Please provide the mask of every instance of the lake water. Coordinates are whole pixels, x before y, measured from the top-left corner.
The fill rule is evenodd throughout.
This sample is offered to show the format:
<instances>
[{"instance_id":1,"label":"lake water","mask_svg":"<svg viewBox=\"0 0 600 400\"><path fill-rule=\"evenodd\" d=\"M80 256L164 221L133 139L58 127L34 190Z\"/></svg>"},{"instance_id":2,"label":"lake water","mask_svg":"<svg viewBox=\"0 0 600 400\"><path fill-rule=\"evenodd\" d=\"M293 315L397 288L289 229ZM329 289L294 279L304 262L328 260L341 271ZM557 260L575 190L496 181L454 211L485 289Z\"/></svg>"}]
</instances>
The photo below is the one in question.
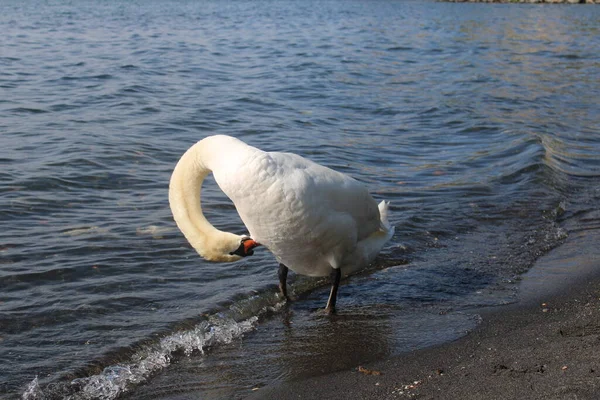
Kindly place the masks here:
<instances>
[{"instance_id":1,"label":"lake water","mask_svg":"<svg viewBox=\"0 0 600 400\"><path fill-rule=\"evenodd\" d=\"M423 1L325 1L27 0L0 3L0 314L0 397L33 399L194 398L241 398L262 386L351 367L362 362L451 340L478 325L477 308L516 302L518 277L537 259L574 232L600 229L600 6L452 4ZM171 218L167 193L170 174L181 153L201 138L217 133L233 135L265 150L295 152L366 183L377 200L390 199L395 235L369 270L342 283L336 316L327 317L317 311L325 304L329 288L324 280L291 277L295 302L284 306L276 296L277 264L265 249L235 264L207 264L191 249ZM246 230L227 199L210 180L202 196L207 218L221 229L243 234Z\"/></svg>"}]
</instances>

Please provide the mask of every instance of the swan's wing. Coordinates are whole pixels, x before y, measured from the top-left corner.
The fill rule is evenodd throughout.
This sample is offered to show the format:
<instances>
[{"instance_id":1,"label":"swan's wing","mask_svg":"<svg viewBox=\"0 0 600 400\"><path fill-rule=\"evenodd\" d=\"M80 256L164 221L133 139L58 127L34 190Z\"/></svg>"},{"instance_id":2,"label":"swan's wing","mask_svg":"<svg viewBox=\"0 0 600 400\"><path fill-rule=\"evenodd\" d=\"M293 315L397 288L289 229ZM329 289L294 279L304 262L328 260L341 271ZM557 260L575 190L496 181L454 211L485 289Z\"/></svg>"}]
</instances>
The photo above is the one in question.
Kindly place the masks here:
<instances>
[{"instance_id":1,"label":"swan's wing","mask_svg":"<svg viewBox=\"0 0 600 400\"><path fill-rule=\"evenodd\" d=\"M284 187L293 198L294 194L310 207L310 212L316 212L320 215L325 215L337 220L336 213L352 220L356 231L356 240L361 241L379 228L379 210L375 201L369 193L365 185L348 176L293 154L286 154L276 153L279 158L296 161L294 163L286 162L286 165L293 165L298 179L287 183ZM336 225L333 220L330 225Z\"/></svg>"},{"instance_id":2,"label":"swan's wing","mask_svg":"<svg viewBox=\"0 0 600 400\"><path fill-rule=\"evenodd\" d=\"M249 229L254 225L267 226L271 229L289 230L282 225L288 224L296 229L304 231L308 230L322 239L328 235L338 238L348 235L348 230L352 230L353 240L360 240L368 236L379 228L379 211L376 203L364 185L345 175L294 154L284 153L262 153L247 164L244 173L240 174L245 183L243 190L235 190L232 198Z\"/></svg>"}]
</instances>

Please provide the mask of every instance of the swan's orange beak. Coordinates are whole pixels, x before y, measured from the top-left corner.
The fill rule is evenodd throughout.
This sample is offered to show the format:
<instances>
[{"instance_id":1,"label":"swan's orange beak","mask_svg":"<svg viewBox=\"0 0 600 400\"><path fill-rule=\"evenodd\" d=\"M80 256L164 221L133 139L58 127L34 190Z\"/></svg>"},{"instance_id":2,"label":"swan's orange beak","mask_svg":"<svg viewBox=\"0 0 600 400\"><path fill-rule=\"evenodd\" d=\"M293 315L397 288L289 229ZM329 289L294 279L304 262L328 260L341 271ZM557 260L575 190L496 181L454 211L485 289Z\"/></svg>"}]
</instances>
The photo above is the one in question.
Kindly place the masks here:
<instances>
[{"instance_id":1,"label":"swan's orange beak","mask_svg":"<svg viewBox=\"0 0 600 400\"><path fill-rule=\"evenodd\" d=\"M230 253L230 255L237 255L241 257L244 257L249 256L254 254L253 249L254 248L261 245L259 243L250 238L243 238L241 241L240 246L235 251Z\"/></svg>"},{"instance_id":2,"label":"swan's orange beak","mask_svg":"<svg viewBox=\"0 0 600 400\"><path fill-rule=\"evenodd\" d=\"M252 239L251 238L247 238L242 241L242 245L244 248L244 253L247 255L252 255L253 253L253 248L260 246L260 244Z\"/></svg>"}]
</instances>

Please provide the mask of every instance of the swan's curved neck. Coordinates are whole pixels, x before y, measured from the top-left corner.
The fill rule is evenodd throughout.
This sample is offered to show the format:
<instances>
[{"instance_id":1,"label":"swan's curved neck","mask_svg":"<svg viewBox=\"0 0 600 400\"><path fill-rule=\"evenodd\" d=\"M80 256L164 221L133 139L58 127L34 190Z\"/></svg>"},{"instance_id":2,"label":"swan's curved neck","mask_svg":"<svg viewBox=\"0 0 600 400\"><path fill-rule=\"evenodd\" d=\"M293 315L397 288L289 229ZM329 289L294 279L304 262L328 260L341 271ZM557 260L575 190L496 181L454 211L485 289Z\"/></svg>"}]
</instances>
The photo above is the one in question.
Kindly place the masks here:
<instances>
[{"instance_id":1,"label":"swan's curved neck","mask_svg":"<svg viewBox=\"0 0 600 400\"><path fill-rule=\"evenodd\" d=\"M240 260L239 256L229 254L239 247L242 236L218 230L204 216L201 206L201 190L202 184L207 175L211 172L210 161L215 155L215 147L205 140L201 140L186 151L179 161L172 174L169 187L169 202L176 224L189 242L202 257L210 261L233 261Z\"/></svg>"}]
</instances>

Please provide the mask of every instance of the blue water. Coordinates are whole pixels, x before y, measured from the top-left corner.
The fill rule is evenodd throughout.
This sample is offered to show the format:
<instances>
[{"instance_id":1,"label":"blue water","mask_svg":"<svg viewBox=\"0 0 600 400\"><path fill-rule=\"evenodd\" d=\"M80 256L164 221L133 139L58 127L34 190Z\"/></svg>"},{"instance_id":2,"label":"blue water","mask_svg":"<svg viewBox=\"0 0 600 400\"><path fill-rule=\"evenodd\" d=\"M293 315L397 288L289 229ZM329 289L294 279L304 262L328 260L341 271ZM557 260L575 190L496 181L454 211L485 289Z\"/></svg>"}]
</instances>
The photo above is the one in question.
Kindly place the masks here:
<instances>
[{"instance_id":1,"label":"blue water","mask_svg":"<svg viewBox=\"0 0 600 400\"><path fill-rule=\"evenodd\" d=\"M0 304L0 396L32 398L239 398L264 385L356 366L359 362L455 339L477 325L476 307L516 302L516 282L537 258L559 244L574 230L600 229L600 50L600 7L437 3L428 1L193 1L161 0L143 1L26 0L0 3ZM397 233L368 272L346 280L340 290L338 316L327 318L317 311L327 301L327 281L293 277L292 292L299 299L290 305L281 304L276 295L276 262L266 250L232 265L205 263L188 245L170 216L167 193L169 176L180 155L197 140L216 133L233 135L265 150L294 152L364 181L376 198L392 201L391 221ZM209 180L203 193L203 206L210 221L224 231L246 232L228 199Z\"/></svg>"}]
</instances>

